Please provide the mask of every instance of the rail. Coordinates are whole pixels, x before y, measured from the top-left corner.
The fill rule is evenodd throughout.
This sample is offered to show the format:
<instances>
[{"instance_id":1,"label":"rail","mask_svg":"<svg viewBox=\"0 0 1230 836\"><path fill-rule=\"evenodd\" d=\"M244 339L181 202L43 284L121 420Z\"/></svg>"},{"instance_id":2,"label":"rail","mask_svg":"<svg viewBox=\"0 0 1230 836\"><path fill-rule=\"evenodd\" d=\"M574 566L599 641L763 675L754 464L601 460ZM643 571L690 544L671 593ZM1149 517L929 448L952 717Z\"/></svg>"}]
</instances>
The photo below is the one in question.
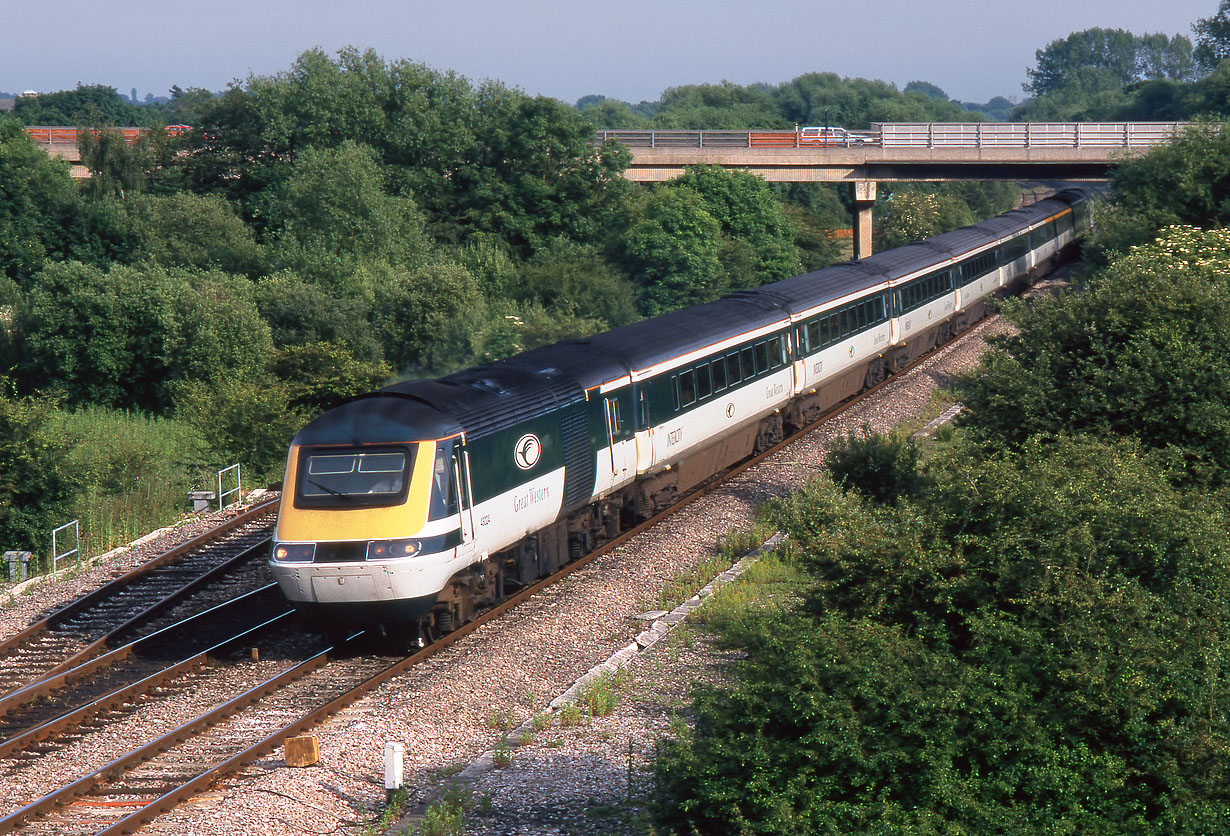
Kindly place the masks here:
<instances>
[{"instance_id":1,"label":"rail","mask_svg":"<svg viewBox=\"0 0 1230 836\"><path fill-rule=\"evenodd\" d=\"M595 133L593 143L599 146L612 139L633 148L819 148L872 146L885 147L926 147L1026 148L1045 147L1099 148L1149 146L1164 142L1197 123L1182 122L1044 123L1035 122L1017 123L970 122L966 123L923 123L872 123L870 131L849 133L843 136L808 136L802 131L667 130L602 130Z\"/></svg>"}]
</instances>

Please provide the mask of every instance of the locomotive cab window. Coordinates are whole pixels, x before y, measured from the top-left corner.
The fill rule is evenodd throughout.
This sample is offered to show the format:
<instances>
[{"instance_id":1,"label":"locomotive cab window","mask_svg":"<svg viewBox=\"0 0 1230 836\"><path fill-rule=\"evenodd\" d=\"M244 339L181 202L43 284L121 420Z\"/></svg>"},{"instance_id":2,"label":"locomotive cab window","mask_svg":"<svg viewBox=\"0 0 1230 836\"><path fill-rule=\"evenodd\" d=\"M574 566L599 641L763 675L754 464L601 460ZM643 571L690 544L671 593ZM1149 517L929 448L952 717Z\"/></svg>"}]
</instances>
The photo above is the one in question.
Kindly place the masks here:
<instances>
[{"instance_id":1,"label":"locomotive cab window","mask_svg":"<svg viewBox=\"0 0 1230 836\"><path fill-rule=\"evenodd\" d=\"M311 506L359 507L397 504L404 501L408 489L409 475L414 456L411 448L384 449L371 450L300 450L295 498L296 505Z\"/></svg>"}]
</instances>

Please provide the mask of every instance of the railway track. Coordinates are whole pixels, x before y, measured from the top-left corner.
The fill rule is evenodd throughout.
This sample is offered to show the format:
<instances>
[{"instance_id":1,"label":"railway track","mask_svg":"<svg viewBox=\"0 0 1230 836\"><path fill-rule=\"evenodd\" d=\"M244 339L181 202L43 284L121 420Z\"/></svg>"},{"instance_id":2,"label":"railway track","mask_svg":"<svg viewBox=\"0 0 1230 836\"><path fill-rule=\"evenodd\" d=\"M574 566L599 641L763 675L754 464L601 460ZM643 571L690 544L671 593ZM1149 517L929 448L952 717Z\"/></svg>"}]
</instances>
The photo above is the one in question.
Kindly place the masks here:
<instances>
[{"instance_id":1,"label":"railway track","mask_svg":"<svg viewBox=\"0 0 1230 836\"><path fill-rule=\"evenodd\" d=\"M178 618L171 610L192 596L196 607L205 607L232 597L241 589L254 587L260 574L265 571L262 550L267 548L272 527L273 502L258 505L217 528L171 550L78 599L0 643L0 715L16 693L36 690L43 694L63 685L64 676L127 638L165 626Z\"/></svg>"},{"instance_id":2,"label":"railway track","mask_svg":"<svg viewBox=\"0 0 1230 836\"><path fill-rule=\"evenodd\" d=\"M45 795L0 819L0 834L20 827L27 833L122 833L134 830L246 764L270 754L288 738L313 727L383 683L399 675L528 599L684 508L734 476L773 455L895 380L894 376L830 411L823 419L705 483L661 513L622 534L540 582L522 590L477 618L404 659L373 651L360 637L345 648L329 649L279 671L244 691L209 708L163 735L116 758L79 779ZM198 675L190 669L180 674L180 690L191 687ZM36 732L26 731L28 742ZM0 742L0 757L7 751Z\"/></svg>"}]
</instances>

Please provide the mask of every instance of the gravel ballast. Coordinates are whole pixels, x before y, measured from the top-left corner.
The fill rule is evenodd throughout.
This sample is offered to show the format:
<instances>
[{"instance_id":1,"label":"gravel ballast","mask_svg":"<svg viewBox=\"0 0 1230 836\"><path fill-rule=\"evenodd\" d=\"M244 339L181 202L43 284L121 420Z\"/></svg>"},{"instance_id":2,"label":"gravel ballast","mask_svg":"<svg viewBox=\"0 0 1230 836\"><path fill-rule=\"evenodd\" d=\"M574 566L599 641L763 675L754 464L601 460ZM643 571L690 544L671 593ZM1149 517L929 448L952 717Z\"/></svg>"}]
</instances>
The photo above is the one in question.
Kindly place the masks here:
<instances>
[{"instance_id":1,"label":"gravel ballast","mask_svg":"<svg viewBox=\"0 0 1230 836\"><path fill-rule=\"evenodd\" d=\"M383 761L386 741L404 743L405 785L411 808L435 798L446 783L491 752L508 728L526 724L529 731L505 767L469 769L466 789L477 804L466 816L466 834L645 833L646 827L632 819L647 784L646 767L656 740L669 731L694 679L720 676L724 660L688 629L629 656L625 696L612 714L564 729L558 723L533 731L533 720L582 675L632 643L651 623L637 616L656 608L659 592L667 582L715 552L718 538L731 529L749 526L760 503L798 488L820 465L829 442L864 427L887 431L925 412L948 376L974 367L986 344L976 336L947 348L764 463L750 469L611 554L601 558L364 699L315 730L323 759L317 766L286 768L278 751L139 832L208 836L375 833L374 821L384 804ZM149 542L65 583L36 585L0 609L0 635L11 635L40 613L46 613L140 559L140 549L166 548ZM995 318L976 326L977 334L1002 332L1007 326ZM392 832L413 832L407 820ZM179 530L166 536L192 536Z\"/></svg>"}]
</instances>

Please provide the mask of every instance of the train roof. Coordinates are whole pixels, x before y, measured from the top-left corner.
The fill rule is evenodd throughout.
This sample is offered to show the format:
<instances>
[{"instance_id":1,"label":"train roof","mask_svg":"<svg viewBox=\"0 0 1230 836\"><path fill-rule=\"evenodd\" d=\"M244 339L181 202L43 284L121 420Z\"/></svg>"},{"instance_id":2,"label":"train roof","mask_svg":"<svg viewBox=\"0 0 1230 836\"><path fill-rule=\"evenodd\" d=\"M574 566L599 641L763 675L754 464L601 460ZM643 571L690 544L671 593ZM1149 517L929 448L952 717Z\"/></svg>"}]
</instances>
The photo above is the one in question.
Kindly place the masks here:
<instances>
[{"instance_id":1,"label":"train roof","mask_svg":"<svg viewBox=\"0 0 1230 836\"><path fill-rule=\"evenodd\" d=\"M296 433L293 443L302 446L357 446L363 444L396 443L419 441L453 436L461 429L455 418L426 401L396 391L396 386L359 396L323 413Z\"/></svg>"},{"instance_id":2,"label":"train roof","mask_svg":"<svg viewBox=\"0 0 1230 836\"><path fill-rule=\"evenodd\" d=\"M585 400L588 390L730 339L786 321L788 315L851 296L934 265L1048 218L1086 195L1075 189L1058 196L934 238L748 290L738 291L719 300L676 311L582 339L553 344L438 379L400 383L358 397L322 414L296 434L297 445L346 445L433 440L463 433L478 438L538 415Z\"/></svg>"},{"instance_id":3,"label":"train roof","mask_svg":"<svg viewBox=\"0 0 1230 836\"><path fill-rule=\"evenodd\" d=\"M776 300L767 295L745 290L708 303L676 311L586 338L576 344L590 346L606 357L618 359L629 371L641 371L680 356L786 320L788 316Z\"/></svg>"}]
</instances>

